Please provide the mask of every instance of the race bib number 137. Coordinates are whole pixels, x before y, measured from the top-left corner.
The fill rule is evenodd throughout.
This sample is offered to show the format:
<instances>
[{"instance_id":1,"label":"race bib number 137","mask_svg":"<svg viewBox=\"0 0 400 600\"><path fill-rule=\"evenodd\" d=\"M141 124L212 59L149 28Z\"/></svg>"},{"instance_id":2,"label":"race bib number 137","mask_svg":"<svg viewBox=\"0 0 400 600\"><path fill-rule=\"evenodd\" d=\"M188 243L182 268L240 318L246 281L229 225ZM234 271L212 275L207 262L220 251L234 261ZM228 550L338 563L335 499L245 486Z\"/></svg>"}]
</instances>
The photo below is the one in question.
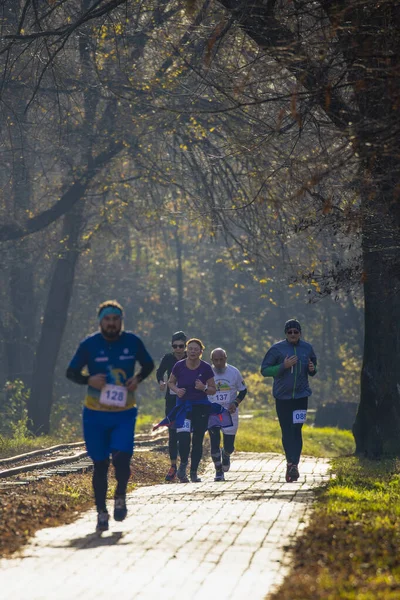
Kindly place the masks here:
<instances>
[{"instance_id":1,"label":"race bib number 137","mask_svg":"<svg viewBox=\"0 0 400 600\"><path fill-rule=\"evenodd\" d=\"M127 389L121 386L107 384L102 388L100 398L100 403L104 405L110 406L121 407L125 407L127 402Z\"/></svg>"}]
</instances>

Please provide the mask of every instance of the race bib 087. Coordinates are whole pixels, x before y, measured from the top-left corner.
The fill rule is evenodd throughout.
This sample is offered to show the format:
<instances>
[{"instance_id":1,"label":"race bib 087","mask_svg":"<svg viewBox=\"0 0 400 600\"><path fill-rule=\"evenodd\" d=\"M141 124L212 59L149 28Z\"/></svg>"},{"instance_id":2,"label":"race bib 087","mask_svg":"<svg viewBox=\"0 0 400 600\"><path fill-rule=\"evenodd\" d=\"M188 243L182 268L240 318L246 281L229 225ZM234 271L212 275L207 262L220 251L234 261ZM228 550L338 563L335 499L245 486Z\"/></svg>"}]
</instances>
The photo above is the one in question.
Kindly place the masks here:
<instances>
[{"instance_id":1,"label":"race bib 087","mask_svg":"<svg viewBox=\"0 0 400 600\"><path fill-rule=\"evenodd\" d=\"M104 405L110 406L121 407L125 407L127 402L127 389L121 386L107 384L102 388L100 398L100 403Z\"/></svg>"},{"instance_id":2,"label":"race bib 087","mask_svg":"<svg viewBox=\"0 0 400 600\"><path fill-rule=\"evenodd\" d=\"M297 410L293 411L293 424L300 423L305 423L306 420L307 410L303 409L299 409L301 410Z\"/></svg>"}]
</instances>

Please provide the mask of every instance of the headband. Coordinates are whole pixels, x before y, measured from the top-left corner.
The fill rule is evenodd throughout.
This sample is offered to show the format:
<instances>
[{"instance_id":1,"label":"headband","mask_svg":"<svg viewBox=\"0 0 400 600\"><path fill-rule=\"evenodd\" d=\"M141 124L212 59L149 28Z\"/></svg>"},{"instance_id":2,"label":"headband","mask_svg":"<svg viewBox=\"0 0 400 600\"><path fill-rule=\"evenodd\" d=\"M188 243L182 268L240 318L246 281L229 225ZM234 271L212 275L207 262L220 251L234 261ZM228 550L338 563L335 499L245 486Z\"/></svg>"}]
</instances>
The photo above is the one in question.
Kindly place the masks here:
<instances>
[{"instance_id":1,"label":"headband","mask_svg":"<svg viewBox=\"0 0 400 600\"><path fill-rule=\"evenodd\" d=\"M100 312L98 316L99 322L106 316L109 315L115 315L121 317L121 319L123 318L123 314L120 308L112 306L108 306L103 308Z\"/></svg>"}]
</instances>

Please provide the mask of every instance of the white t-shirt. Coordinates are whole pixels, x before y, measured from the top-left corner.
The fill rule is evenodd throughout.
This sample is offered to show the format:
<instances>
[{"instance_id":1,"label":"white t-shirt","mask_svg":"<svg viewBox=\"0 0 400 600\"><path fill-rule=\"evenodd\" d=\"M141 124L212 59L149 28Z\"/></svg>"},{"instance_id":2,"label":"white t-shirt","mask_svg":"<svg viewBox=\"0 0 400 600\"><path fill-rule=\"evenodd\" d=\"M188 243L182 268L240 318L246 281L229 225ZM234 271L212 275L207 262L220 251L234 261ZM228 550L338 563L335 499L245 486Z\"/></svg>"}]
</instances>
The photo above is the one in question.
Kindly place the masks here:
<instances>
[{"instance_id":1,"label":"white t-shirt","mask_svg":"<svg viewBox=\"0 0 400 600\"><path fill-rule=\"evenodd\" d=\"M241 374L237 368L231 365L227 364L224 372L219 373L213 366L214 378L217 390L214 396L208 396L209 401L221 404L224 408L228 408L231 403L234 402L237 396L238 392L245 390L246 386ZM232 416L233 424L231 427L224 427L223 430L224 434L232 435L236 434L238 427L238 407Z\"/></svg>"}]
</instances>

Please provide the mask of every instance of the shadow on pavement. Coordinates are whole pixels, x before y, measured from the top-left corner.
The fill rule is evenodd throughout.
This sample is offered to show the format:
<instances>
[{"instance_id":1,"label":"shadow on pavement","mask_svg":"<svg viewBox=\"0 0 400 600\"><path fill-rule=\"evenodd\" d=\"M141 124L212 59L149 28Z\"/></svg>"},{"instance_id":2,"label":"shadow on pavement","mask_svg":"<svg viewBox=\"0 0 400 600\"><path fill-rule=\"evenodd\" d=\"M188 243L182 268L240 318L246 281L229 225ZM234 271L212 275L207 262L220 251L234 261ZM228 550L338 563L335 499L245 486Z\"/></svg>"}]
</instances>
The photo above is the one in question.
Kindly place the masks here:
<instances>
[{"instance_id":1,"label":"shadow on pavement","mask_svg":"<svg viewBox=\"0 0 400 600\"><path fill-rule=\"evenodd\" d=\"M123 537L124 533L119 531L117 532L107 533L106 535L102 535L96 532L88 534L84 537L74 538L70 540L67 547L70 547L78 549L91 549L99 547L110 546L118 544L121 545L128 545L130 542L125 542L119 543ZM62 545L58 546L53 544L53 547L57 548L66 547Z\"/></svg>"}]
</instances>

